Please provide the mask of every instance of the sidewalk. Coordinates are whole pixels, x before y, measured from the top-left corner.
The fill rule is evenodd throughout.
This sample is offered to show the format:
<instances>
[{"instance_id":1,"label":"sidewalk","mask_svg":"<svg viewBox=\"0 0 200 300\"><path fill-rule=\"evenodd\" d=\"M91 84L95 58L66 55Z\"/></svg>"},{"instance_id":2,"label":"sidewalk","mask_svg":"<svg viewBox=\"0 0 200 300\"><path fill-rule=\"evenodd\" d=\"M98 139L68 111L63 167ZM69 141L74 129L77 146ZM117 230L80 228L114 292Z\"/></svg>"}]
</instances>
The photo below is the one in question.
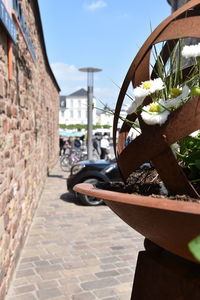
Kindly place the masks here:
<instances>
[{"instance_id":1,"label":"sidewalk","mask_svg":"<svg viewBox=\"0 0 200 300\"><path fill-rule=\"evenodd\" d=\"M51 173L46 182L45 188L25 245L23 250L7 296L6 300L89 300L97 299L112 300L130 300L135 265L137 257L138 251L143 249L143 237L128 226L105 205L94 207L81 206L66 190L66 179L67 173L62 172L58 165Z\"/></svg>"}]
</instances>

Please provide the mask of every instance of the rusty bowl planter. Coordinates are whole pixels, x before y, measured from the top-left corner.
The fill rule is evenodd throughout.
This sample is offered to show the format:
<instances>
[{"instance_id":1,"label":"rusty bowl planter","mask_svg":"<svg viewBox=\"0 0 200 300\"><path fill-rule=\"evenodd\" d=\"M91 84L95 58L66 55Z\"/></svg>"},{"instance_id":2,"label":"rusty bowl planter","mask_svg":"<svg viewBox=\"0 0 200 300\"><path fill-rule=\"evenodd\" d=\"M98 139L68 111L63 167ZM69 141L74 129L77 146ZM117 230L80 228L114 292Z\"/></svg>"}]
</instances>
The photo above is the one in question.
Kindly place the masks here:
<instances>
[{"instance_id":1,"label":"rusty bowl planter","mask_svg":"<svg viewBox=\"0 0 200 300\"><path fill-rule=\"evenodd\" d=\"M134 229L159 246L179 256L194 262L198 262L191 253L188 248L188 243L200 234L200 204L183 201L170 200L166 198L157 198L116 192L98 189L90 184L79 184L74 187L77 192L104 199L106 204L124 221Z\"/></svg>"}]
</instances>

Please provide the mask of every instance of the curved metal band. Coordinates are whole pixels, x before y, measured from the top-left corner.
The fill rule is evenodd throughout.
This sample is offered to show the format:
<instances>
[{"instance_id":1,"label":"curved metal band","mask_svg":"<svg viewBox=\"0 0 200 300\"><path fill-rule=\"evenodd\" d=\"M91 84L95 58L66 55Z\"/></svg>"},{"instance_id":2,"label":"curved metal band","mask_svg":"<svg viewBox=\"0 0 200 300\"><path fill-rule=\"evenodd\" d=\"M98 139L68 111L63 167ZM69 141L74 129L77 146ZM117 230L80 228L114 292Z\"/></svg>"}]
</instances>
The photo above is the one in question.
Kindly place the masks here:
<instances>
[{"instance_id":1,"label":"curved metal band","mask_svg":"<svg viewBox=\"0 0 200 300\"><path fill-rule=\"evenodd\" d=\"M200 100L198 97L191 100L182 107L170 115L166 124L162 126L146 126L137 113L127 116L127 120L134 121L138 116L143 133L125 148L125 140L131 127L125 120L120 131L118 143L118 149L116 149L116 141L117 125L121 109L126 93L131 82L135 86L139 85L142 81L149 80L149 66L151 49L153 44L164 41L167 41L162 53L164 62L166 62L169 56L169 52L174 48L174 40L187 37L200 37L200 13L197 9L200 5L200 1L192 0L177 11L161 23L150 36L146 41L136 56L132 63L126 76L119 94L115 110L113 129L113 141L115 153L117 157L119 166L125 180L131 172L141 164L148 161L152 161L165 184L172 192L186 193L194 197L200 197L188 181L185 175L180 169L174 157L170 148L171 144L200 128ZM156 65L152 73L152 78L156 78ZM180 182L180 184L173 184L174 180ZM148 103L149 99L145 99L144 103ZM145 146L145 151L141 148ZM162 171L165 169L169 171Z\"/></svg>"},{"instance_id":2,"label":"curved metal band","mask_svg":"<svg viewBox=\"0 0 200 300\"><path fill-rule=\"evenodd\" d=\"M113 143L114 147L115 155L117 154L116 147L116 140L117 126L121 109L125 96L131 81L133 81L135 77L135 72L139 65L141 61L149 50L150 50L151 46L155 41L161 34L166 27L174 20L183 15L184 15L185 18L185 13L190 9L194 8L200 4L198 0L191 0L191 1L183 6L178 10L176 11L166 19L157 27L146 41L139 51L132 63L128 71L121 88L116 105L115 110L114 120L113 123ZM147 79L148 79L149 75L147 75Z\"/></svg>"}]
</instances>

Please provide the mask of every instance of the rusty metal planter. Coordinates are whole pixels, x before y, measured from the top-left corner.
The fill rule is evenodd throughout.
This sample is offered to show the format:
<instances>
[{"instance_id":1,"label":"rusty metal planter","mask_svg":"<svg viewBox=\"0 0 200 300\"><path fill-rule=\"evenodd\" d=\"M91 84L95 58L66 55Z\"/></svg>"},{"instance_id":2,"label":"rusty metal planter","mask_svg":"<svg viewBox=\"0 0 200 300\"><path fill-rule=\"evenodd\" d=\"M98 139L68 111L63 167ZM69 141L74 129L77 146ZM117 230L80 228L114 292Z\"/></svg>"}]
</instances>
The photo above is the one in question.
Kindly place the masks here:
<instances>
[{"instance_id":1,"label":"rusty metal planter","mask_svg":"<svg viewBox=\"0 0 200 300\"><path fill-rule=\"evenodd\" d=\"M183 201L176 201L163 198L155 198L131 194L127 194L94 188L91 184L79 184L75 186L75 191L104 199L107 205L124 221L134 229L153 242L163 248L186 259L197 262L188 249L188 243L200 234L200 204Z\"/></svg>"}]
</instances>

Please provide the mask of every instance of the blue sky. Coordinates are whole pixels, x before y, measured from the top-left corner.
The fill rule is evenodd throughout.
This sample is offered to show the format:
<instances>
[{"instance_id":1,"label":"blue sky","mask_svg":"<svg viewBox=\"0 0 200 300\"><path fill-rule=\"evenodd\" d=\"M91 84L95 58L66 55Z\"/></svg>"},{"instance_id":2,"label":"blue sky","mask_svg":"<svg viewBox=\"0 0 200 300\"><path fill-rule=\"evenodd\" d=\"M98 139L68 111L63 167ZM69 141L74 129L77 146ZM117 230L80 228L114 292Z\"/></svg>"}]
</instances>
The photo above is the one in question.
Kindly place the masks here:
<instances>
[{"instance_id":1,"label":"blue sky","mask_svg":"<svg viewBox=\"0 0 200 300\"><path fill-rule=\"evenodd\" d=\"M67 95L81 88L87 88L87 75L77 70L82 67L94 67L101 68L102 72L94 74L94 95L104 103L114 108L119 90L114 83L121 85L131 63L136 54L150 33L151 25L153 29L172 12L166 0L96 0L58 0L60 1L39 0L39 4L48 57L53 71L61 89L61 95Z\"/></svg>"}]
</instances>

